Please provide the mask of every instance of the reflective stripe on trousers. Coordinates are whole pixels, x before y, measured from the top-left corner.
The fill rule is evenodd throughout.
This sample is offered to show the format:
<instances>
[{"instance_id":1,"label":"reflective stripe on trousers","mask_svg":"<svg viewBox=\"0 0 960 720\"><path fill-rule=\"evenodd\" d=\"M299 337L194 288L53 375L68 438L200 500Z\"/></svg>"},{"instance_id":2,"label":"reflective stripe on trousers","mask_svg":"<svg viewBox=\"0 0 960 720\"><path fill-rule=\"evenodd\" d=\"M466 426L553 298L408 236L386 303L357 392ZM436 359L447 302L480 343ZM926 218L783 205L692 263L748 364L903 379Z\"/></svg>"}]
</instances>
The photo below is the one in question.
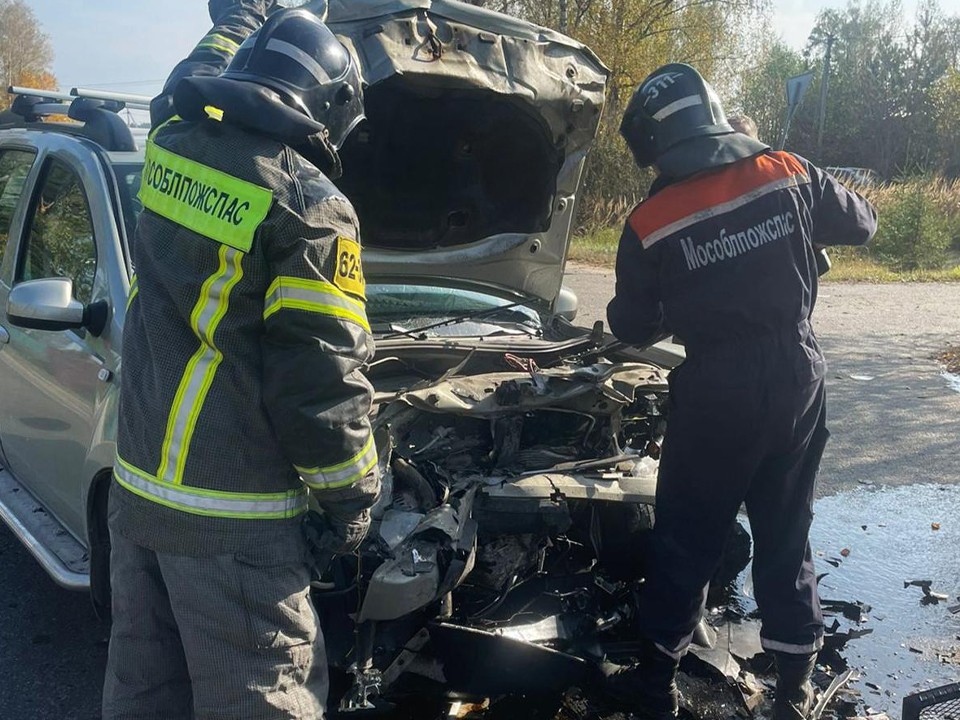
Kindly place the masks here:
<instances>
[{"instance_id":1,"label":"reflective stripe on trousers","mask_svg":"<svg viewBox=\"0 0 960 720\"><path fill-rule=\"evenodd\" d=\"M212 517L259 520L292 518L306 512L308 504L308 491L304 488L276 493L245 493L210 490L167 482L131 465L118 456L114 470L114 477L119 484L136 495L170 508L194 514Z\"/></svg>"}]
</instances>

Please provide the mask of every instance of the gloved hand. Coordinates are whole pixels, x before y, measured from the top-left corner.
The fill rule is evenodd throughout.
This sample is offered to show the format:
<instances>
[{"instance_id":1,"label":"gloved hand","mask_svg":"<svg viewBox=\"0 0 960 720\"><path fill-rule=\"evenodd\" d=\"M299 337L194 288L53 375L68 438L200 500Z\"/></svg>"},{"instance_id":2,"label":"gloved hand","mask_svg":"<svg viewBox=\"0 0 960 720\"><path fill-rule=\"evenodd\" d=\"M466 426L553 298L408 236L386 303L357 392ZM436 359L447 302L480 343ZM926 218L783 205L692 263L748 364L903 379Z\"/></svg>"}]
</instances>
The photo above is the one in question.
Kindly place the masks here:
<instances>
[{"instance_id":1,"label":"gloved hand","mask_svg":"<svg viewBox=\"0 0 960 720\"><path fill-rule=\"evenodd\" d=\"M304 531L314 557L318 565L326 565L334 556L354 553L360 546L368 533L371 522L370 509L365 509L358 512L339 513L334 510L327 510L322 514L311 511L307 513L304 523Z\"/></svg>"},{"instance_id":2,"label":"gloved hand","mask_svg":"<svg viewBox=\"0 0 960 720\"><path fill-rule=\"evenodd\" d=\"M244 8L252 12L257 13L264 17L274 10L276 4L276 0L208 0L208 8L211 20L216 26L229 13Z\"/></svg>"},{"instance_id":3,"label":"gloved hand","mask_svg":"<svg viewBox=\"0 0 960 720\"><path fill-rule=\"evenodd\" d=\"M356 514L352 514L346 517L341 517L333 513L327 513L330 542L331 548L336 555L352 554L358 550L369 531L371 524L371 514L369 509L365 509Z\"/></svg>"}]
</instances>

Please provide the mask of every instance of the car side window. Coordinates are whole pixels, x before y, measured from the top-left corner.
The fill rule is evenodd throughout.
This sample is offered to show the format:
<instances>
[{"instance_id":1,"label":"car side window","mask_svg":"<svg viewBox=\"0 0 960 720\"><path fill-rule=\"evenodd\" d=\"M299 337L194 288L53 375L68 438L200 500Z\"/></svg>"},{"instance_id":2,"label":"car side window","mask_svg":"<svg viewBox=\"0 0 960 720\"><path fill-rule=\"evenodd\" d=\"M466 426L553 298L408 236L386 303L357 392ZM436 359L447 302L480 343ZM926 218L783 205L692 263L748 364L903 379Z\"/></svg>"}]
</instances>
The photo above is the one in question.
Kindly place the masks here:
<instances>
[{"instance_id":1,"label":"car side window","mask_svg":"<svg viewBox=\"0 0 960 720\"><path fill-rule=\"evenodd\" d=\"M96 269L97 254L92 219L80 177L62 161L51 159L47 168L32 209L26 246L21 256L21 266L18 281L60 277L72 280L74 297L83 304L91 303Z\"/></svg>"},{"instance_id":2,"label":"car side window","mask_svg":"<svg viewBox=\"0 0 960 720\"><path fill-rule=\"evenodd\" d=\"M0 262L3 259L8 242L11 223L26 181L35 160L35 153L29 151L15 150L0 151Z\"/></svg>"}]
</instances>

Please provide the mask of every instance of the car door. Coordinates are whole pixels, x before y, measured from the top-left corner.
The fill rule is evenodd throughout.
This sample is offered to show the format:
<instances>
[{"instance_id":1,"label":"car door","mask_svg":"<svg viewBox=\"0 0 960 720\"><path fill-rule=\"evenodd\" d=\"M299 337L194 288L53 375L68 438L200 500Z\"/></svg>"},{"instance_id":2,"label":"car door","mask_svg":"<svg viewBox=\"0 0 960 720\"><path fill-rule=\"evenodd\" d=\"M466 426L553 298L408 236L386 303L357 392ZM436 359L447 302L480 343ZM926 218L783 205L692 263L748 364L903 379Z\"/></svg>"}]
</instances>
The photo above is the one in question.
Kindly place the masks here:
<instances>
[{"instance_id":1,"label":"car door","mask_svg":"<svg viewBox=\"0 0 960 720\"><path fill-rule=\"evenodd\" d=\"M12 226L21 222L18 213L22 215L30 180L31 172L35 164L37 154L34 148L13 145L0 148L0 295L5 294L4 288L8 289L11 284L15 265L14 258L16 254L16 237L7 253ZM7 377L0 372L0 405L12 389L7 386ZM10 336L4 322L0 322L0 351L9 343ZM3 426L0 422L0 457L2 457L3 433Z\"/></svg>"},{"instance_id":2,"label":"car door","mask_svg":"<svg viewBox=\"0 0 960 720\"><path fill-rule=\"evenodd\" d=\"M3 429L3 446L8 468L73 533L81 538L85 525L84 493L86 485L99 468L90 468L87 457L97 429L98 409L113 373L106 360L114 356L104 337L95 337L88 329L57 331L27 329L12 326L5 311L2 323L9 339L0 354L3 398L0 402L0 425ZM41 154L39 173L24 217L17 244L12 285L31 280L60 277L72 280L74 298L87 306L110 303L108 275L102 255L116 245L113 238L97 237L109 234L111 226L102 216L111 218L105 186L97 186L102 177L94 155L81 144L62 139L57 148ZM0 287L0 302L5 310L10 287Z\"/></svg>"}]
</instances>

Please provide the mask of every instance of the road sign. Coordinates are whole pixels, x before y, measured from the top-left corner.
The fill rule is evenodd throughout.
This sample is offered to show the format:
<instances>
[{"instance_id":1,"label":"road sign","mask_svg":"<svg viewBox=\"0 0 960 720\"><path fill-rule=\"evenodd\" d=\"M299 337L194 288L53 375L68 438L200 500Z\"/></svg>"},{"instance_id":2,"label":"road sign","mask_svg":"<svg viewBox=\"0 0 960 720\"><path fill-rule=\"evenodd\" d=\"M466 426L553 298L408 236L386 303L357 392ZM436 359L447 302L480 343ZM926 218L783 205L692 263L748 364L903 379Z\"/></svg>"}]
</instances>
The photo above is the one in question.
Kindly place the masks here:
<instances>
[{"instance_id":1,"label":"road sign","mask_svg":"<svg viewBox=\"0 0 960 720\"><path fill-rule=\"evenodd\" d=\"M792 107L798 106L802 101L805 94L814 76L814 72L807 72L807 73L789 78L786 82L787 104Z\"/></svg>"},{"instance_id":2,"label":"road sign","mask_svg":"<svg viewBox=\"0 0 960 720\"><path fill-rule=\"evenodd\" d=\"M814 74L813 71L789 78L786 82L787 108L785 124L780 144L781 151L785 146L792 120L813 78Z\"/></svg>"}]
</instances>

